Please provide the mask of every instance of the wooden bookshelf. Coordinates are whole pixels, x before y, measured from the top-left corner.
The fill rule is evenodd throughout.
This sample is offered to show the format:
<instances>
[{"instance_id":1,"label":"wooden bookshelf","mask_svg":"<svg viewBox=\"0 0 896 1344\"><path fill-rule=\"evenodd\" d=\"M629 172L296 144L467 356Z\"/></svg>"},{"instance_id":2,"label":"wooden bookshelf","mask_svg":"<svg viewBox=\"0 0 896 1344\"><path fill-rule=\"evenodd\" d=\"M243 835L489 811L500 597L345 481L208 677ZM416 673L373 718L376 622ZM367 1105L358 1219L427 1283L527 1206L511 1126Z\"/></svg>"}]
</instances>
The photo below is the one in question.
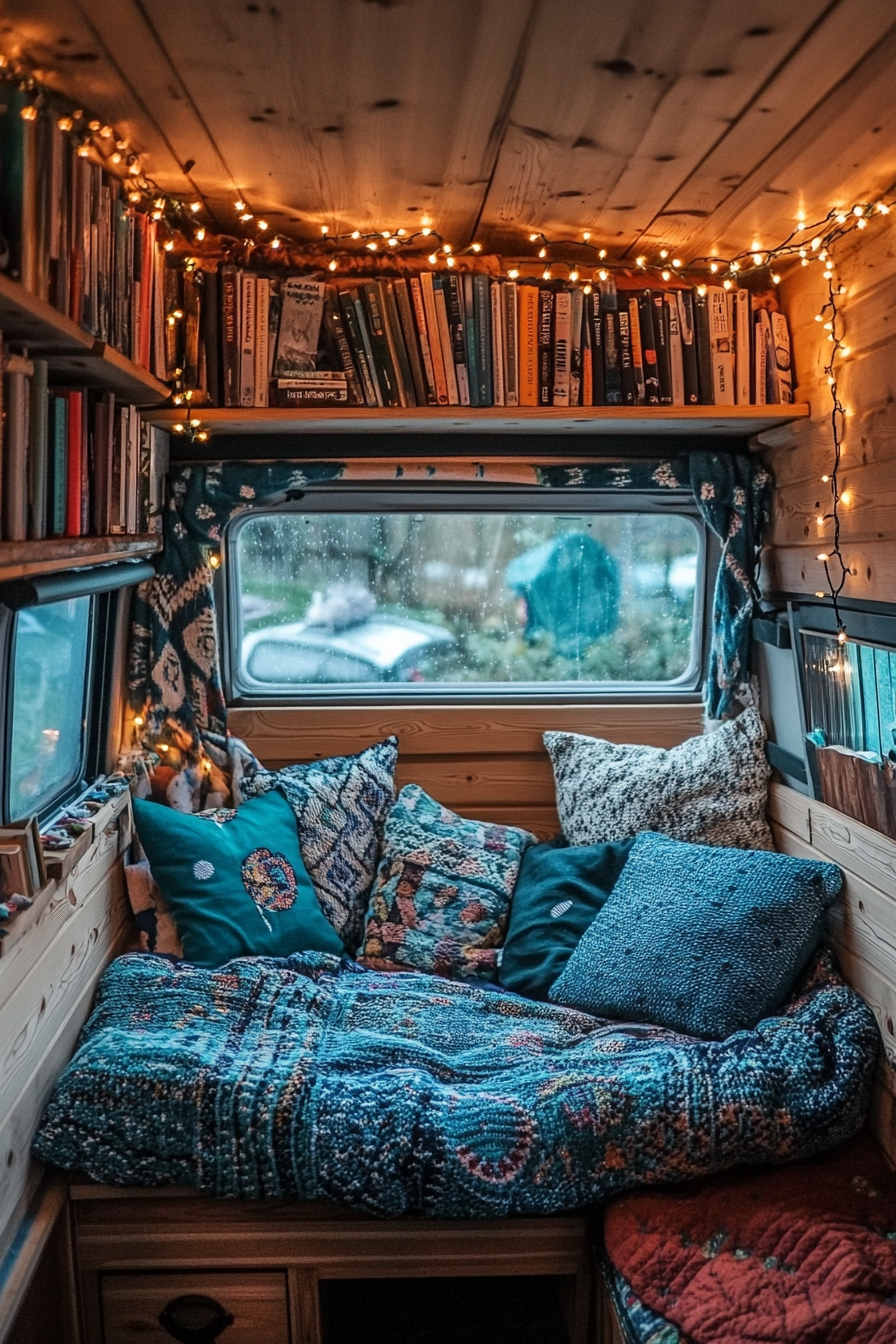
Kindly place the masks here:
<instances>
[{"instance_id":1,"label":"wooden bookshelf","mask_svg":"<svg viewBox=\"0 0 896 1344\"><path fill-rule=\"evenodd\" d=\"M0 331L4 340L25 347L30 355L46 358L50 366L50 375L52 383L103 388L112 391L121 400L137 406L157 405L169 396L169 388L148 371L135 364L109 345L99 341L64 314L59 312L44 300L26 290L21 284L0 273Z\"/></svg>"},{"instance_id":2,"label":"wooden bookshelf","mask_svg":"<svg viewBox=\"0 0 896 1344\"><path fill-rule=\"evenodd\" d=\"M360 407L282 409L278 408L194 408L191 412L211 433L246 435L296 433L381 433L385 432L494 433L642 434L750 436L810 416L808 403L788 405L719 407L711 406L675 407L476 408L436 407L379 410ZM146 417L154 425L169 429L173 423L187 419L183 409L166 408L151 411Z\"/></svg>"},{"instance_id":3,"label":"wooden bookshelf","mask_svg":"<svg viewBox=\"0 0 896 1344\"><path fill-rule=\"evenodd\" d=\"M54 538L16 542L0 542L0 581L8 580L109 562L147 558L161 549L161 538L157 533L137 536Z\"/></svg>"}]
</instances>

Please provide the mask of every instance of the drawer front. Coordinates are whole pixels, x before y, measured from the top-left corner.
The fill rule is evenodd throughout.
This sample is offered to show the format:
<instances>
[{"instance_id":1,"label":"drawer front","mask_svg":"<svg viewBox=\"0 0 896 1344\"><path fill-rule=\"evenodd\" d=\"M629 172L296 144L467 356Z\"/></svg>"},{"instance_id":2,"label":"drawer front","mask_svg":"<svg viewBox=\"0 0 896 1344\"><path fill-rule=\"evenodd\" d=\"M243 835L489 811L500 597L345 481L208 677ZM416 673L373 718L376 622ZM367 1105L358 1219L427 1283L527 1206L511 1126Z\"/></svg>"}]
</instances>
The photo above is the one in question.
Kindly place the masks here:
<instances>
[{"instance_id":1,"label":"drawer front","mask_svg":"<svg viewBox=\"0 0 896 1344\"><path fill-rule=\"evenodd\" d=\"M246 1272L194 1273L189 1271L164 1274L102 1274L101 1291L105 1344L164 1344L173 1339L198 1344L217 1338L224 1344L290 1344L286 1273Z\"/></svg>"}]
</instances>

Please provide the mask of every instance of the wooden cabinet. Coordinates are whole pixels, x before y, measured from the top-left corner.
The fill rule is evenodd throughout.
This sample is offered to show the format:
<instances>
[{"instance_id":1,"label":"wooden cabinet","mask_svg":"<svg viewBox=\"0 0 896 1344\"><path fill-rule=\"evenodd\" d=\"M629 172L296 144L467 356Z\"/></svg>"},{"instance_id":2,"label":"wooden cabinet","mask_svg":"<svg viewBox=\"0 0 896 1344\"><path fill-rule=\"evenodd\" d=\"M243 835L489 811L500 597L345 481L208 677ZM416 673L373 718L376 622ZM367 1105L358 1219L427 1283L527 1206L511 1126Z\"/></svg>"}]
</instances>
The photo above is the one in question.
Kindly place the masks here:
<instances>
[{"instance_id":1,"label":"wooden cabinet","mask_svg":"<svg viewBox=\"0 0 896 1344\"><path fill-rule=\"evenodd\" d=\"M224 1338L227 1344L290 1344L287 1280L285 1272L232 1272L210 1273L183 1272L135 1274L105 1274L101 1276L101 1305L104 1344L140 1344L144 1341L161 1341Z\"/></svg>"}]
</instances>

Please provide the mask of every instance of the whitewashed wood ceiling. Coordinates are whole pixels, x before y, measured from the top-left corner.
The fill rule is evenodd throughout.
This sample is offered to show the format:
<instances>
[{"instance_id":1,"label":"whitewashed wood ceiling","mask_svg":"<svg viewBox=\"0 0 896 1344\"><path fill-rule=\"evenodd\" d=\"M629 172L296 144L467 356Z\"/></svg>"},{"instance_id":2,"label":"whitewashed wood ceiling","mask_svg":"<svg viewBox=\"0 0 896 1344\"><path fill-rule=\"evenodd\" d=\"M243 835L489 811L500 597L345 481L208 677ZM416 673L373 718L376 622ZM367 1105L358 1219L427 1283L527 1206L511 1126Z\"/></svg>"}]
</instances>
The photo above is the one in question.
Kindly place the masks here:
<instances>
[{"instance_id":1,"label":"whitewashed wood ceiling","mask_svg":"<svg viewBox=\"0 0 896 1344\"><path fill-rule=\"evenodd\" d=\"M892 0L630 0L256 0L6 0L0 22L0 50L32 59L40 75L128 133L152 177L166 190L188 192L205 201L211 226L231 230L237 193L284 234L319 238L321 230L413 228L425 213L456 247L478 239L486 249L519 256L531 251L530 230L566 238L585 228L620 259L664 243L693 255L717 247L769 246L786 234L801 210L812 220L836 205L875 198L896 182L896 13Z\"/></svg>"}]
</instances>

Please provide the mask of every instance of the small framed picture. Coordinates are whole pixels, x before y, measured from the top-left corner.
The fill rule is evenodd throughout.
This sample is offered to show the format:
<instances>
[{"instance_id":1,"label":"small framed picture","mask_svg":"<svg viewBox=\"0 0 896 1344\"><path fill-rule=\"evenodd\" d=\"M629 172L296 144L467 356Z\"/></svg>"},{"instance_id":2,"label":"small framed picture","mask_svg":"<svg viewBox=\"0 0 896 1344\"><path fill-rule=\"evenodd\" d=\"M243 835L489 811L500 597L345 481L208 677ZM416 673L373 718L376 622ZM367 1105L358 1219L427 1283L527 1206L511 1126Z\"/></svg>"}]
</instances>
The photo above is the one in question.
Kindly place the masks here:
<instances>
[{"instance_id":1,"label":"small framed picture","mask_svg":"<svg viewBox=\"0 0 896 1344\"><path fill-rule=\"evenodd\" d=\"M36 893L31 881L31 875L26 840L23 838L18 841L0 843L0 901L17 894L30 898Z\"/></svg>"},{"instance_id":2,"label":"small framed picture","mask_svg":"<svg viewBox=\"0 0 896 1344\"><path fill-rule=\"evenodd\" d=\"M38 891L48 880L44 859L37 816L25 820L15 821L4 827L0 827L0 844L13 843L23 839L26 846L28 862L34 892Z\"/></svg>"}]
</instances>

